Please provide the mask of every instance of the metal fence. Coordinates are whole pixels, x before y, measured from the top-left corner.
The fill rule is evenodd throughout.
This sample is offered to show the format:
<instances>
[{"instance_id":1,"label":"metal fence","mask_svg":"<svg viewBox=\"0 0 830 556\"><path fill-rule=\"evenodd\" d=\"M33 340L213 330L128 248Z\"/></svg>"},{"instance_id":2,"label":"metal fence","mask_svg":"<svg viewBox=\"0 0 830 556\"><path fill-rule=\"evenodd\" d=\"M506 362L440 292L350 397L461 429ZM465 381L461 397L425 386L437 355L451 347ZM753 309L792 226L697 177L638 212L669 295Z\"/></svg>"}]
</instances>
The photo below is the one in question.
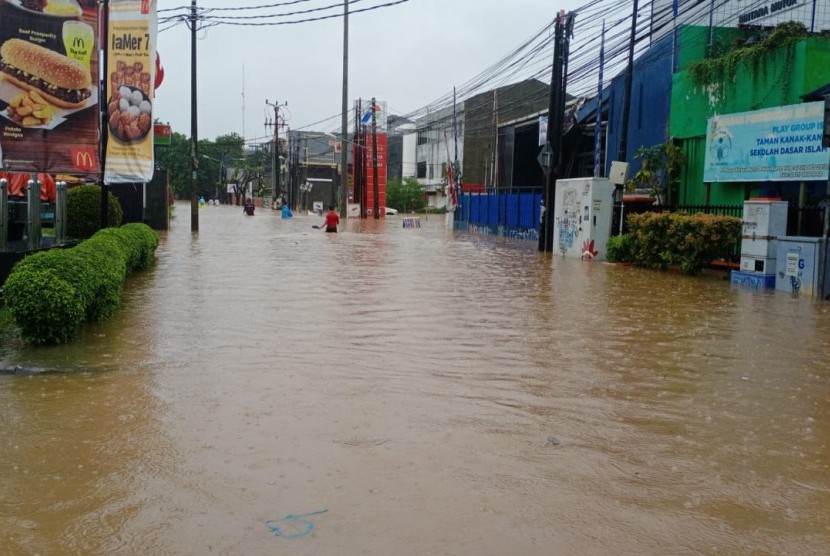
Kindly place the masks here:
<instances>
[{"instance_id":1,"label":"metal fence","mask_svg":"<svg viewBox=\"0 0 830 556\"><path fill-rule=\"evenodd\" d=\"M809 206L799 207L791 204L788 209L787 236L820 237L823 235L825 212L825 207L815 206Z\"/></svg>"},{"instance_id":2,"label":"metal fence","mask_svg":"<svg viewBox=\"0 0 830 556\"><path fill-rule=\"evenodd\" d=\"M458 208L456 212L456 227L473 232L525 239L537 239L540 225L540 210L542 198L541 191L528 189L506 192L474 194L470 193L460 195Z\"/></svg>"},{"instance_id":3,"label":"metal fence","mask_svg":"<svg viewBox=\"0 0 830 556\"><path fill-rule=\"evenodd\" d=\"M513 189L482 193L466 193L459 196L459 205L456 214L456 227L471 232L529 239L538 239L542 193L540 189ZM690 214L705 213L743 218L743 205L680 205L656 206L650 201L613 206L612 234L628 233L627 216L647 212L680 212ZM818 206L799 207L791 203L788 210L787 236L821 237L824 228L825 208ZM740 242L735 247L735 255L740 254ZM622 229L620 225L621 213L623 217Z\"/></svg>"},{"instance_id":4,"label":"metal fence","mask_svg":"<svg viewBox=\"0 0 830 556\"><path fill-rule=\"evenodd\" d=\"M718 215L731 216L739 218L743 218L743 205L681 205L657 206L645 204L624 204L624 214L626 218L623 223L623 234L628 232L627 216L647 212L680 212L690 214L704 213ZM809 206L799 207L791 203L788 209L787 231L786 235L791 236L814 237L821 237L823 232L825 208L818 206ZM614 221L616 225L613 230L619 231L619 223L620 205L615 205Z\"/></svg>"},{"instance_id":5,"label":"metal fence","mask_svg":"<svg viewBox=\"0 0 830 556\"><path fill-rule=\"evenodd\" d=\"M622 228L622 233L628 233L628 223L627 216L647 212L680 212L690 214L705 213L743 218L743 205L686 205L662 206L631 204L625 204L623 212L625 216ZM787 228L786 236L821 237L824 229L825 208L818 206L808 206L800 207L790 203L788 210ZM619 223L621 208L619 204L614 206L614 221L615 225L612 233L616 233L620 230ZM741 241L739 237L732 250L732 261L739 261L741 252Z\"/></svg>"}]
</instances>

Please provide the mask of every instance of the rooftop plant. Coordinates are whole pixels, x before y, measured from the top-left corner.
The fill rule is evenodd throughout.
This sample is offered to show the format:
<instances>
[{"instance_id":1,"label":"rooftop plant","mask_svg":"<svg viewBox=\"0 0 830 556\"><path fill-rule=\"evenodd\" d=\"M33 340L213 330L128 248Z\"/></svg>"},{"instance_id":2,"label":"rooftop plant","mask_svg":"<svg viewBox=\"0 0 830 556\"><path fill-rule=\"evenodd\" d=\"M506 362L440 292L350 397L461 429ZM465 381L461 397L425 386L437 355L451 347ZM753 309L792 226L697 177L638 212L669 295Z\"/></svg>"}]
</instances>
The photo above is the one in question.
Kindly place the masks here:
<instances>
[{"instance_id":1,"label":"rooftop plant","mask_svg":"<svg viewBox=\"0 0 830 556\"><path fill-rule=\"evenodd\" d=\"M745 60L753 63L757 62L770 52L780 47L791 45L809 35L803 23L790 21L780 24L757 40L754 36L747 39L739 39L734 43L734 47L721 55L697 61L690 66L689 70L692 81L697 85L703 86L722 82L734 76L739 63Z\"/></svg>"}]
</instances>

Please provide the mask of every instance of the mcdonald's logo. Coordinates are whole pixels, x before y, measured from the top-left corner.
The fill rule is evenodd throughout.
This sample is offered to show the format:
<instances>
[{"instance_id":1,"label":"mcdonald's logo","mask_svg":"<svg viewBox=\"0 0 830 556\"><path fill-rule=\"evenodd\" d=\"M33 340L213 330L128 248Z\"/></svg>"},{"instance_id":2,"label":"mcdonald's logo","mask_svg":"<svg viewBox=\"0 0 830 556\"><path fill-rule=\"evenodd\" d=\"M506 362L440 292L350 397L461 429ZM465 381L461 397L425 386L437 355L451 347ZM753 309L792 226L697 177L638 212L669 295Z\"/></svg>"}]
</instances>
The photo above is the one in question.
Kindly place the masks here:
<instances>
[{"instance_id":1,"label":"mcdonald's logo","mask_svg":"<svg viewBox=\"0 0 830 556\"><path fill-rule=\"evenodd\" d=\"M84 38L80 37L75 37L72 43L72 47L76 49L85 49L86 47Z\"/></svg>"},{"instance_id":2,"label":"mcdonald's logo","mask_svg":"<svg viewBox=\"0 0 830 556\"><path fill-rule=\"evenodd\" d=\"M71 148L72 164L75 169L82 170L93 171L97 169L97 156L93 149L89 148Z\"/></svg>"}]
</instances>

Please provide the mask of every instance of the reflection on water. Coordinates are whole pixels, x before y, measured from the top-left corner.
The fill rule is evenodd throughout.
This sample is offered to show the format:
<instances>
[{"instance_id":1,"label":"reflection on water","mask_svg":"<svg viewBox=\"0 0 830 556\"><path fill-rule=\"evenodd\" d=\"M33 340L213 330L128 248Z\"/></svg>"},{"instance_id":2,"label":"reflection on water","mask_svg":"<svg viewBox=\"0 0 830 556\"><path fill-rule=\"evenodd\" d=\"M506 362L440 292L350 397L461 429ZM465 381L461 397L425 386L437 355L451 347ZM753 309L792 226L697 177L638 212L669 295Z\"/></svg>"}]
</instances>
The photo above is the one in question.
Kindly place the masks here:
<instances>
[{"instance_id":1,"label":"reflection on water","mask_svg":"<svg viewBox=\"0 0 830 556\"><path fill-rule=\"evenodd\" d=\"M824 554L830 541L830 307L782 296L731 289L722 276L689 277L539 255L532 244L457 234L443 228L443 218L430 216L421 229L402 229L399 220L351 222L336 236L313 229L317 216L282 220L266 210L245 218L235 206L201 209L199 235L190 235L188 206L178 204L173 229L162 238L155 267L128 282L122 311L111 321L89 327L72 346L17 351L2 363L51 370L29 376L0 376L0 554L640 554ZM297 539L276 538L265 526L266 521L322 509L311 535Z\"/></svg>"}]
</instances>

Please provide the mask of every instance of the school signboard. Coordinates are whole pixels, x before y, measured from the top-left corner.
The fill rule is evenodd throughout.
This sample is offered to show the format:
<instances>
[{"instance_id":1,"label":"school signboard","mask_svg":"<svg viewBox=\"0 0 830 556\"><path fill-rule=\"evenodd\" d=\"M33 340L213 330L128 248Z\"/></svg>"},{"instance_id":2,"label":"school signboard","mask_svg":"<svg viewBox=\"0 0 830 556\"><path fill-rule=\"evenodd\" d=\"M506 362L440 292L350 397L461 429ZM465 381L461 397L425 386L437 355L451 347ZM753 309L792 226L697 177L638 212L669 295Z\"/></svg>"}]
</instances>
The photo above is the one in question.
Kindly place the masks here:
<instances>
[{"instance_id":1,"label":"school signboard","mask_svg":"<svg viewBox=\"0 0 830 556\"><path fill-rule=\"evenodd\" d=\"M707 129L704 175L704 182L744 182L826 180L828 176L828 161L830 154L822 144L824 102L813 102L754 111L716 116L709 119Z\"/></svg>"}]
</instances>

